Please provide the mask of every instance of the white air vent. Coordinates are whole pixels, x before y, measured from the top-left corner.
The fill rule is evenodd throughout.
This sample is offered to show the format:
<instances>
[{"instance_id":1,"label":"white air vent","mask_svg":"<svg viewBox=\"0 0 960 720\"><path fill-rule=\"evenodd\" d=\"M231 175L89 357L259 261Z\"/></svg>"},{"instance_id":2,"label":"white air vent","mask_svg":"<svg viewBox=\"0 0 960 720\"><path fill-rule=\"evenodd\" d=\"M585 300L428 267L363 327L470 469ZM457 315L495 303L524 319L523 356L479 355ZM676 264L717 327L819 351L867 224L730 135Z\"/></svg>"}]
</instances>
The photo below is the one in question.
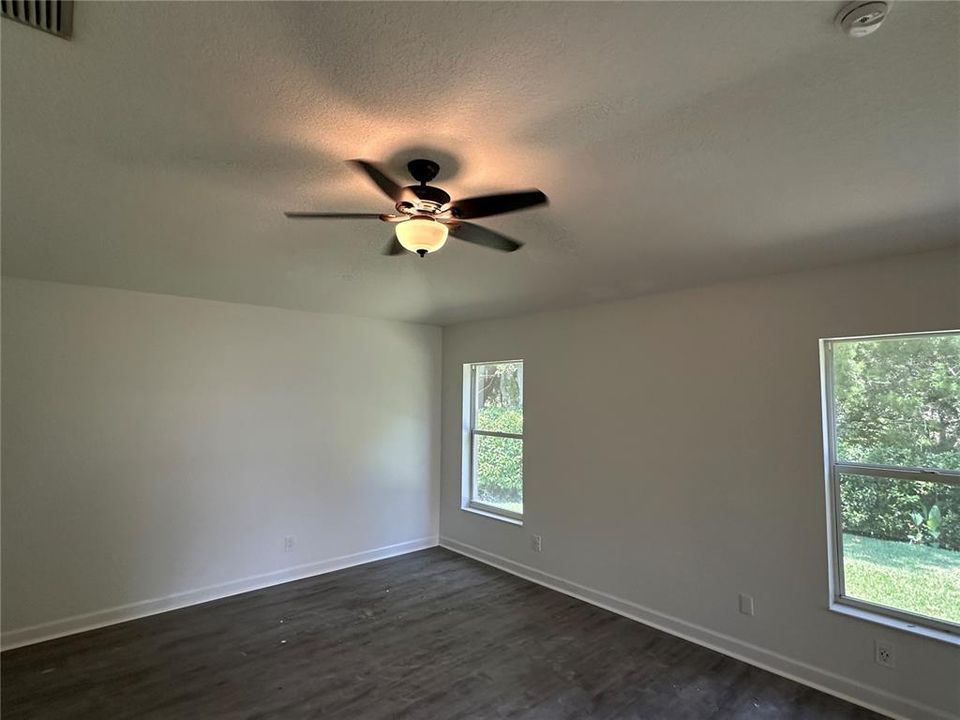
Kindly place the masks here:
<instances>
[{"instance_id":1,"label":"white air vent","mask_svg":"<svg viewBox=\"0 0 960 720\"><path fill-rule=\"evenodd\" d=\"M43 31L65 38L70 38L72 30L73 8L74 0L0 0L0 16L17 21Z\"/></svg>"}]
</instances>

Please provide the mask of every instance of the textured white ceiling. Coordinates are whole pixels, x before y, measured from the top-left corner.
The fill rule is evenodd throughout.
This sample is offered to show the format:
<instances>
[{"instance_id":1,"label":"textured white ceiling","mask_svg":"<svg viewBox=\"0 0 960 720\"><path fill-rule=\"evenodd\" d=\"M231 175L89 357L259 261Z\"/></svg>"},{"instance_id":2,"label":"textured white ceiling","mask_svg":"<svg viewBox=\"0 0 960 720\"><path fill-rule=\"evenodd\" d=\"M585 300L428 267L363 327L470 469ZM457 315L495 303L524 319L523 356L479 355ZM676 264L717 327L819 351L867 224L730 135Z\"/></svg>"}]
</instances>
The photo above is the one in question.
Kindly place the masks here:
<instances>
[{"instance_id":1,"label":"textured white ceiling","mask_svg":"<svg viewBox=\"0 0 960 720\"><path fill-rule=\"evenodd\" d=\"M2 21L2 196L3 271L11 275L277 306L441 323L586 303L727 279L960 243L960 4L900 1L875 36L851 41L831 26L838 5L829 2L595 3L213 3L83 2L76 8L75 39L68 42ZM391 204L342 160L359 157L383 161L399 175L404 161L421 153L445 163L438 182L455 196L538 186L551 197L551 206L484 222L528 244L513 255L456 243L425 259L379 255L392 230L379 222L287 221L283 209L380 212Z\"/></svg>"}]
</instances>

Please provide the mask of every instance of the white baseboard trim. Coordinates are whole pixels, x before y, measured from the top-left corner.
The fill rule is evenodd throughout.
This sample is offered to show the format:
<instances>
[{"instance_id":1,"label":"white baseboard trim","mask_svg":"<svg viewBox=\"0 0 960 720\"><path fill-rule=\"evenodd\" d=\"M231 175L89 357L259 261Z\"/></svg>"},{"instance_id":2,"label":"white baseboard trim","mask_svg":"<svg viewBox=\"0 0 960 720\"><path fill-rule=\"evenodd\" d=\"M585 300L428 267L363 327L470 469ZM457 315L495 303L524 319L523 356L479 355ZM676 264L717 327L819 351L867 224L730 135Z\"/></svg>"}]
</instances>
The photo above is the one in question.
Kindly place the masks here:
<instances>
[{"instance_id":1,"label":"white baseboard trim","mask_svg":"<svg viewBox=\"0 0 960 720\"><path fill-rule=\"evenodd\" d=\"M312 563L305 564L218 584L69 617L32 626L0 633L0 649L7 650L156 614L343 569L436 546L439 538L430 536Z\"/></svg>"},{"instance_id":2,"label":"white baseboard trim","mask_svg":"<svg viewBox=\"0 0 960 720\"><path fill-rule=\"evenodd\" d=\"M732 637L542 571L481 549L446 537L439 537L440 546L538 584L660 630L781 676L898 720L958 720L957 716L944 711L822 669Z\"/></svg>"}]
</instances>

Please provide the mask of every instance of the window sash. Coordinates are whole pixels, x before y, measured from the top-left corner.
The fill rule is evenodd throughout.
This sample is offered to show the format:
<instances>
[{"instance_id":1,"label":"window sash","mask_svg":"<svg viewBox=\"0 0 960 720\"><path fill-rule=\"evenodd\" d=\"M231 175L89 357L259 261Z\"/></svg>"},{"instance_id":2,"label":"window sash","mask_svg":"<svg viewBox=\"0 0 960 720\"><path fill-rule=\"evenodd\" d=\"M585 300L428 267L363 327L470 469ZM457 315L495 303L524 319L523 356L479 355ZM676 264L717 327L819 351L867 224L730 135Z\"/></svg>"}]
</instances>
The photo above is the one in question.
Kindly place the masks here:
<instances>
[{"instance_id":1,"label":"window sash","mask_svg":"<svg viewBox=\"0 0 960 720\"><path fill-rule=\"evenodd\" d=\"M839 476L842 474L878 477L877 473L872 470L866 471L860 466L852 466L834 462L831 474L831 493L833 509L833 552L835 584L833 595L834 602L851 607L892 617L914 625L931 628L952 634L960 635L960 624L926 615L922 615L897 608L856 598L845 594L845 586L843 552L843 525L841 513L840 483ZM941 477L920 472L914 473L895 471L879 476L900 479L905 479L949 485L956 484L952 482L943 482Z\"/></svg>"},{"instance_id":2,"label":"window sash","mask_svg":"<svg viewBox=\"0 0 960 720\"><path fill-rule=\"evenodd\" d=\"M466 507L516 520L523 520L523 514L487 504L475 499L477 492L476 484L477 476L477 447L476 436L500 437L504 438L524 440L524 433L510 433L477 429L476 425L477 409L477 379L478 369L485 366L502 364L523 363L522 359L479 363L471 363L469 375L469 425L468 429L469 447L469 477L467 485Z\"/></svg>"},{"instance_id":3,"label":"window sash","mask_svg":"<svg viewBox=\"0 0 960 720\"><path fill-rule=\"evenodd\" d=\"M833 467L837 473L901 479L936 483L940 484L960 486L960 472L956 471L921 468L911 468L899 466L877 465L857 463L847 463L833 461Z\"/></svg>"},{"instance_id":4,"label":"window sash","mask_svg":"<svg viewBox=\"0 0 960 720\"><path fill-rule=\"evenodd\" d=\"M480 435L484 436L517 439L523 440L523 433L512 433L496 431L488 431L475 429L471 431L473 435Z\"/></svg>"},{"instance_id":5,"label":"window sash","mask_svg":"<svg viewBox=\"0 0 960 720\"><path fill-rule=\"evenodd\" d=\"M831 594L832 602L846 606L890 617L916 626L930 628L955 635L960 635L960 624L852 597L845 594L843 546L843 523L841 513L840 474L911 480L947 485L960 486L960 472L936 468L917 468L876 464L842 462L838 460L836 438L836 399L833 354L833 345L838 342L874 339L868 336L853 338L822 340L821 369L824 380L823 401L826 429L826 459L830 508L832 583ZM891 338L946 335L954 332L932 332L882 336Z\"/></svg>"},{"instance_id":6,"label":"window sash","mask_svg":"<svg viewBox=\"0 0 960 720\"><path fill-rule=\"evenodd\" d=\"M487 513L498 515L517 520L523 520L523 515L500 507L486 504L476 500L471 499L468 504L468 507Z\"/></svg>"}]
</instances>

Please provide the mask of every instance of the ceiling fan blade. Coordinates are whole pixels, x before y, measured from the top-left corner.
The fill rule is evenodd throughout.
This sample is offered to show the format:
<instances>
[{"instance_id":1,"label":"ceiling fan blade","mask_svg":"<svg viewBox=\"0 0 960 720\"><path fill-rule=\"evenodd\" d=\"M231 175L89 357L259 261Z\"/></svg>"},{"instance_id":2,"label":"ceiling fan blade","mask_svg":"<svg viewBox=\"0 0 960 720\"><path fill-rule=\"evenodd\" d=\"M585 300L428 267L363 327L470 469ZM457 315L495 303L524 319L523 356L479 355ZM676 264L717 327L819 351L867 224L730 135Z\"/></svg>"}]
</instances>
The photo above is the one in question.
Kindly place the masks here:
<instances>
[{"instance_id":1,"label":"ceiling fan blade","mask_svg":"<svg viewBox=\"0 0 960 720\"><path fill-rule=\"evenodd\" d=\"M484 217L511 212L547 203L547 196L539 190L529 190L518 192L474 197L453 201L449 207L454 218L470 219Z\"/></svg>"},{"instance_id":2,"label":"ceiling fan blade","mask_svg":"<svg viewBox=\"0 0 960 720\"><path fill-rule=\"evenodd\" d=\"M398 239L394 236L389 244L384 249L382 252L383 255L392 256L400 255L406 252L405 248L400 243Z\"/></svg>"},{"instance_id":3,"label":"ceiling fan blade","mask_svg":"<svg viewBox=\"0 0 960 720\"><path fill-rule=\"evenodd\" d=\"M460 240L485 247L505 252L514 252L522 247L523 243L518 242L487 228L467 222L461 222L449 225L449 234Z\"/></svg>"},{"instance_id":4,"label":"ceiling fan blade","mask_svg":"<svg viewBox=\"0 0 960 720\"><path fill-rule=\"evenodd\" d=\"M387 176L382 170L372 163L362 160L357 159L349 161L366 173L369 178L380 188L380 190L395 202L400 202L403 196L403 188Z\"/></svg>"},{"instance_id":5,"label":"ceiling fan blade","mask_svg":"<svg viewBox=\"0 0 960 720\"><path fill-rule=\"evenodd\" d=\"M304 219L315 218L342 219L385 219L384 215L377 213L328 213L310 212L288 211L283 214L289 218L297 218Z\"/></svg>"}]
</instances>

